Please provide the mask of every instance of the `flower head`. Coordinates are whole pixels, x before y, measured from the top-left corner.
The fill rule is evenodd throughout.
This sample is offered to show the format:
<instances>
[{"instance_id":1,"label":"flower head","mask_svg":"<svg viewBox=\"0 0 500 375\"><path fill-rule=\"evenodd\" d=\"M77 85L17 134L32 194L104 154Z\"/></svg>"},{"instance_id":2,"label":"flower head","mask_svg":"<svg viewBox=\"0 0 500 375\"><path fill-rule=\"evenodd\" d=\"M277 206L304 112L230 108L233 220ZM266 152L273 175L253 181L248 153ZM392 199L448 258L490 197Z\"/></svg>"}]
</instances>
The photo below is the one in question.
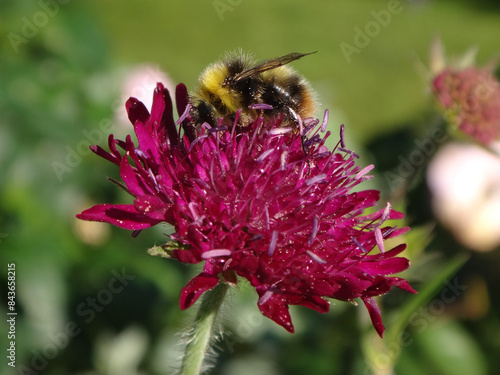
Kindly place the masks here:
<instances>
[{"instance_id":1,"label":"flower head","mask_svg":"<svg viewBox=\"0 0 500 375\"><path fill-rule=\"evenodd\" d=\"M489 145L500 135L500 83L493 74L493 66L482 68L473 66L475 51L472 50L464 55L459 61L453 64L446 65L441 46L437 41L434 46L432 57L433 76L432 87L433 92L445 112L445 116L450 123L482 144Z\"/></svg>"},{"instance_id":2,"label":"flower head","mask_svg":"<svg viewBox=\"0 0 500 375\"><path fill-rule=\"evenodd\" d=\"M259 117L243 127L228 128L215 124L191 124L185 86L179 85L176 92L179 121L186 131L183 137L173 118L171 101L167 90L159 83L155 91L151 113L137 99L129 98L126 107L138 140L137 147L129 135L124 142L109 136L110 153L97 146L91 146L94 152L119 166L121 177L131 195L135 197L133 204L99 204L77 215L80 219L107 222L126 229L139 230L164 222L174 225L175 232L162 250L170 257L186 263L204 263L204 269L183 288L180 299L181 309L189 308L202 294L222 281L234 283L239 276L248 280L258 293L258 306L262 313L289 331L294 332L288 305L302 305L321 312L329 311L328 297L349 302L360 297L366 306L377 331L381 336L384 328L374 297L387 293L393 285L409 292L415 292L405 279L389 276L409 268L409 260L398 256L405 248L404 243L385 252L384 240L400 235L409 229L386 226L385 220L402 218L402 214L391 209L390 205L374 213L366 214L365 209L376 205L379 198L377 190L351 191L355 186L367 179L371 166L363 168L356 165L357 154L345 149L343 137L333 152L323 145L329 133L322 138L318 132L327 125L314 119L304 119L301 135L297 130L280 127L282 118ZM258 105L258 110L265 111L266 105ZM370 253L377 244L380 252Z\"/></svg>"}]
</instances>

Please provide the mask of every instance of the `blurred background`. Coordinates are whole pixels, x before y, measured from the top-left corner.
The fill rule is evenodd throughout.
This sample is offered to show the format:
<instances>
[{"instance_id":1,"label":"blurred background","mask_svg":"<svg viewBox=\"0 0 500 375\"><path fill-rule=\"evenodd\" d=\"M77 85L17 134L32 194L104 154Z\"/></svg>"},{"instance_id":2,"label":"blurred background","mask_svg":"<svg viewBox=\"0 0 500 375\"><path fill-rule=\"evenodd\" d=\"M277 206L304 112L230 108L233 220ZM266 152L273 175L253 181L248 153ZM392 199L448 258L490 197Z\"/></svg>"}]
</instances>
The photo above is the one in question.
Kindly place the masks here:
<instances>
[{"instance_id":1,"label":"blurred background","mask_svg":"<svg viewBox=\"0 0 500 375\"><path fill-rule=\"evenodd\" d=\"M188 2L128 1L0 0L0 221L1 337L3 357L0 374L152 375L174 374L182 348L181 332L187 329L194 311L180 312L178 305L179 291L199 269L148 255L146 249L162 242L166 228L145 229L137 238L108 224L78 222L74 215L96 203L128 203L131 199L105 178L119 178L118 168L89 152L88 144L106 145L109 132L121 140L133 129L126 119L124 104L129 95L138 97L149 106L156 80L170 87L181 82L194 89L201 70L227 52L242 48L261 60L296 52L319 52L291 64L314 86L320 103L319 118L329 108L332 146L336 142L340 124L345 123L347 146L360 154L360 165L375 164L375 178L363 187L381 189L383 198L407 214L407 223L414 229L404 238L413 267L404 275L420 293L417 297L394 291L382 298L383 317L387 330L385 342L374 336L365 307L332 301L331 312L323 315L301 307L291 309L297 333L291 335L258 313L256 293L244 284L233 290L222 321L228 334L218 345L218 361L211 374L321 375L352 374L495 374L500 367L500 263L498 209L483 221L474 220L461 228L439 216L429 187L430 165L452 141L435 132L442 124L430 91L429 53L433 39L439 35L450 57L477 45L477 62L481 67L500 55L500 5L494 1L371 0L357 1L265 1L223 0ZM474 174L484 162L490 167L483 173L496 176L500 170L497 161L482 161L486 156L459 151L451 159L464 161L465 180L454 184L464 188L453 202L460 205L469 191L467 181L483 181ZM4 357L10 345L7 320L9 264L15 264L16 283L15 368L9 367ZM455 216L473 218L479 207L474 203L470 211L459 211ZM487 190L499 192L499 178ZM472 226L480 227L470 237L464 232Z\"/></svg>"}]
</instances>

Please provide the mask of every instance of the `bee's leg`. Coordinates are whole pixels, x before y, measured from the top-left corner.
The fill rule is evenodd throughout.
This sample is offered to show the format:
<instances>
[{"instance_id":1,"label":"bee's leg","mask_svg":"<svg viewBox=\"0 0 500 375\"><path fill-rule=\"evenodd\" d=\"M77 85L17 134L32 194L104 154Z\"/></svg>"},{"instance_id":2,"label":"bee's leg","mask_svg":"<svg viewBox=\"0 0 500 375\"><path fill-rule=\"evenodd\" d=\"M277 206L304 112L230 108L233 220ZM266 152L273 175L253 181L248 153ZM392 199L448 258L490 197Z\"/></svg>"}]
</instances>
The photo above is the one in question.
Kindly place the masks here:
<instances>
[{"instance_id":1,"label":"bee's leg","mask_svg":"<svg viewBox=\"0 0 500 375\"><path fill-rule=\"evenodd\" d=\"M218 123L216 114L212 107L208 105L204 102L200 102L199 104L195 105L191 108L191 114L192 120L194 124L194 128L187 129L191 136L195 132L195 139L199 134L200 130L203 123L208 123L212 127L216 127Z\"/></svg>"},{"instance_id":2,"label":"bee's leg","mask_svg":"<svg viewBox=\"0 0 500 375\"><path fill-rule=\"evenodd\" d=\"M304 154L307 154L306 143L307 138L305 132L303 125L302 119L301 118L292 108L288 107L288 108L290 115L293 119L293 120L297 125L298 130L301 137L301 143Z\"/></svg>"}]
</instances>

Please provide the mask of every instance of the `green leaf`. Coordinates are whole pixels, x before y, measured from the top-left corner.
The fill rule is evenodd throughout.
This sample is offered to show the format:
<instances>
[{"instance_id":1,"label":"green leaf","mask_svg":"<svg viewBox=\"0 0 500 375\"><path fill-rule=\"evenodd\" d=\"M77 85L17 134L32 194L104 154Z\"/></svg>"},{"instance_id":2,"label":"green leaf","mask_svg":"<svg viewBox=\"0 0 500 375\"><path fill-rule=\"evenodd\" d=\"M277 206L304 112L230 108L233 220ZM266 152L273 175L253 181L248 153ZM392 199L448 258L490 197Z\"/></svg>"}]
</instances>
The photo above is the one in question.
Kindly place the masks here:
<instances>
[{"instance_id":1,"label":"green leaf","mask_svg":"<svg viewBox=\"0 0 500 375\"><path fill-rule=\"evenodd\" d=\"M427 305L436 294L463 265L469 257L463 254L460 254L451 260L428 282L423 287L418 290L419 294L410 296L407 303L401 310L396 319L389 324L384 336L384 340L380 340L372 332L363 338L363 350L367 363L375 372L380 371L388 371L392 369L397 361L403 350L415 340L409 334L405 334L404 331L409 322L422 307ZM416 319L414 324L422 323L422 319ZM429 322L424 321L426 329ZM419 327L424 326L420 324Z\"/></svg>"},{"instance_id":2,"label":"green leaf","mask_svg":"<svg viewBox=\"0 0 500 375\"><path fill-rule=\"evenodd\" d=\"M469 374L480 375L487 374L486 358L472 336L456 321L442 319L432 324L424 331L420 333L416 337L415 345L418 346L418 351L426 363L428 368L431 367L431 372L446 375L465 375Z\"/></svg>"},{"instance_id":3,"label":"green leaf","mask_svg":"<svg viewBox=\"0 0 500 375\"><path fill-rule=\"evenodd\" d=\"M392 322L385 335L386 341L391 342L395 341L401 334L407 325L410 317L413 314L420 308L428 304L436 293L443 288L443 285L462 267L469 257L464 254L459 254L446 264L441 270L418 291L418 294L409 298L407 303L401 310L396 320Z\"/></svg>"},{"instance_id":4,"label":"green leaf","mask_svg":"<svg viewBox=\"0 0 500 375\"><path fill-rule=\"evenodd\" d=\"M171 258L171 252L174 250L184 250L190 248L187 246L182 244L177 241L168 241L168 242L162 245L158 246L154 246L150 248L147 250L148 254L152 255L153 256L157 256L170 259Z\"/></svg>"}]
</instances>

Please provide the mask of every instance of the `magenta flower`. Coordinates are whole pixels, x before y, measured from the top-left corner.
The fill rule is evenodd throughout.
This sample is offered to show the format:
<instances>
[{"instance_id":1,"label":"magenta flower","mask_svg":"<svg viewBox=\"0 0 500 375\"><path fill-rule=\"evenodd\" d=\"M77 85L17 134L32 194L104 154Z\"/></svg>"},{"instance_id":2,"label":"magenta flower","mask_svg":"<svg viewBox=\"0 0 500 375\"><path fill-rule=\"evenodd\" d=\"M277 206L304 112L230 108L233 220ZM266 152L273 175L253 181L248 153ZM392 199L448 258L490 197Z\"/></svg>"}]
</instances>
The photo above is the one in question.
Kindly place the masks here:
<instances>
[{"instance_id":1,"label":"magenta flower","mask_svg":"<svg viewBox=\"0 0 500 375\"><path fill-rule=\"evenodd\" d=\"M496 62L492 61L485 68L476 67L475 58L477 52L476 48L471 48L462 55L451 60L446 58L443 45L439 39L435 39L432 45L430 59L431 83L432 91L443 110L447 122L456 127L483 145L489 146L500 134L500 83L493 73Z\"/></svg>"},{"instance_id":2,"label":"magenta flower","mask_svg":"<svg viewBox=\"0 0 500 375\"><path fill-rule=\"evenodd\" d=\"M128 136L124 142L109 137L109 153L98 146L91 146L94 152L119 166L121 177L131 195L135 197L133 204L99 204L77 215L79 219L107 222L125 229L140 230L165 221L175 227L175 232L164 247L169 256L185 263L204 263L203 271L189 282L181 291L180 309L189 308L204 292L213 288L220 282L237 283L237 275L248 280L258 293L258 307L262 313L289 331L294 332L288 305L302 305L323 313L329 310L328 297L349 302L359 297L364 302L377 332L382 336L384 328L374 297L387 293L393 285L408 292L416 293L405 279L389 276L409 268L409 260L397 256L406 248L405 243L385 252L383 240L404 234L408 229L383 225L386 220L403 218L402 214L387 207L371 214L364 214L364 210L377 204L379 192L375 190L351 191L359 183L371 177L366 175L372 167L361 168L355 164L356 154L344 148L343 139L332 152L323 145L328 133L322 139L318 133L327 124L314 119L305 119L302 134L309 134L307 139L294 129L280 127L282 117L275 118L259 117L243 128L235 126L228 129L214 124L195 125L191 123L185 86L179 85L176 93L177 107L185 134L182 138L173 117L172 106L168 91L159 83L155 91L151 113L135 98L128 99L126 107L138 140L137 147ZM375 245L382 251L370 254ZM258 109L265 111L266 105L258 105ZM126 152L120 153L117 146Z\"/></svg>"},{"instance_id":3,"label":"magenta flower","mask_svg":"<svg viewBox=\"0 0 500 375\"><path fill-rule=\"evenodd\" d=\"M433 80L433 90L438 100L450 116L452 121L465 133L471 136L479 142L486 145L497 139L500 133L500 84L489 70L471 67L460 70L448 67Z\"/></svg>"}]
</instances>

